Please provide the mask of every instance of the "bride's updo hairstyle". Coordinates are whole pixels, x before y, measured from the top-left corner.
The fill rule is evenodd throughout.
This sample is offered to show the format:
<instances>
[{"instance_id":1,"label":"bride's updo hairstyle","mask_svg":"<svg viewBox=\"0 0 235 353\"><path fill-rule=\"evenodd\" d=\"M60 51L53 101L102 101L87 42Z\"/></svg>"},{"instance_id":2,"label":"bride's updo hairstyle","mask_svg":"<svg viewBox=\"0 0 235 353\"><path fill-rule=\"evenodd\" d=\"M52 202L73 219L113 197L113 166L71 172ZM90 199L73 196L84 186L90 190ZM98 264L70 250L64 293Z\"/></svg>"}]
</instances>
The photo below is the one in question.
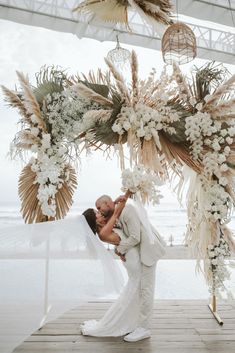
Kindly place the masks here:
<instances>
[{"instance_id":1,"label":"bride's updo hairstyle","mask_svg":"<svg viewBox=\"0 0 235 353\"><path fill-rule=\"evenodd\" d=\"M96 214L94 210L95 209L90 208L86 210L81 214L85 217L85 218L89 226L93 232L95 235L97 231L96 217Z\"/></svg>"}]
</instances>

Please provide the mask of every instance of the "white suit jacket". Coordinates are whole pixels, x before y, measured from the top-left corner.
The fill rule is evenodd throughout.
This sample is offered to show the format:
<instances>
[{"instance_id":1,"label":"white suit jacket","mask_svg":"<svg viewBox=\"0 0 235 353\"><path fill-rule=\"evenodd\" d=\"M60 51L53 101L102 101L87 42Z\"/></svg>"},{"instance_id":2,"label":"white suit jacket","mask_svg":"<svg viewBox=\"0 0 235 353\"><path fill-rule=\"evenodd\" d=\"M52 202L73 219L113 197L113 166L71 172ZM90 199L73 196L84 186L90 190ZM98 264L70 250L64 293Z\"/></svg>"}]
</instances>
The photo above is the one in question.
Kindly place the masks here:
<instances>
[{"instance_id":1,"label":"white suit jacket","mask_svg":"<svg viewBox=\"0 0 235 353\"><path fill-rule=\"evenodd\" d=\"M128 203L124 208L119 218L119 222L127 238L126 239L122 239L117 249L120 253L124 254L128 252L132 247L139 245L141 262L147 266L151 266L155 263L166 253L164 248L165 244L156 230L152 226L152 231L154 235L154 241L155 242L151 243L150 239L142 223L134 206Z\"/></svg>"}]
</instances>

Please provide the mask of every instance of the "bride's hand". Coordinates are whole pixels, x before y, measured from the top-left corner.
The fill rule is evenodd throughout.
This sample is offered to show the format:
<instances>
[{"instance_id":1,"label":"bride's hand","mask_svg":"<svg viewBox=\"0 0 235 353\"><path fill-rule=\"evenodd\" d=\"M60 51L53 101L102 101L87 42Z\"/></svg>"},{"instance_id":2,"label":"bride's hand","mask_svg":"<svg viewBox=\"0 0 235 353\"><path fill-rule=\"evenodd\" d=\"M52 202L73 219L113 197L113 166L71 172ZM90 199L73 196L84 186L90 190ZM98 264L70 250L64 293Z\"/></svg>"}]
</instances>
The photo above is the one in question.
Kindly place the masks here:
<instances>
[{"instance_id":1,"label":"bride's hand","mask_svg":"<svg viewBox=\"0 0 235 353\"><path fill-rule=\"evenodd\" d=\"M114 212L114 216L117 217L119 217L122 211L125 206L126 202L126 200L121 202L120 202L117 204L116 204Z\"/></svg>"},{"instance_id":2,"label":"bride's hand","mask_svg":"<svg viewBox=\"0 0 235 353\"><path fill-rule=\"evenodd\" d=\"M126 202L128 198L126 195L120 195L119 197L115 199L114 203L117 204L121 202Z\"/></svg>"}]
</instances>

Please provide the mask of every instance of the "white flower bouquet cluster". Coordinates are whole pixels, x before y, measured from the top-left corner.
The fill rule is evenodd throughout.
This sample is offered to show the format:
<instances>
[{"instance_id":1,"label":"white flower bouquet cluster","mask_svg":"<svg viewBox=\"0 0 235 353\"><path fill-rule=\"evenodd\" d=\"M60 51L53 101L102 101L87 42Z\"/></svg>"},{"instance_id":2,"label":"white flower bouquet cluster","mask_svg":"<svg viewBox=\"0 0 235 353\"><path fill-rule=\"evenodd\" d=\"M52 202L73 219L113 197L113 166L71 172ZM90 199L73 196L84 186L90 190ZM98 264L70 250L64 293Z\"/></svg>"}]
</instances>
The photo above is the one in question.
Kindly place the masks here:
<instances>
[{"instance_id":1,"label":"white flower bouquet cluster","mask_svg":"<svg viewBox=\"0 0 235 353\"><path fill-rule=\"evenodd\" d=\"M208 248L208 258L209 264L212 274L212 278L209 289L210 291L213 295L217 295L221 289L222 292L226 289L224 285L224 281L230 279L230 273L227 268L225 261L230 255L230 251L228 243L224 240L223 236L221 234L218 244L214 245L209 245Z\"/></svg>"},{"instance_id":2,"label":"white flower bouquet cluster","mask_svg":"<svg viewBox=\"0 0 235 353\"><path fill-rule=\"evenodd\" d=\"M122 189L124 192L129 191L137 196L141 196L140 197L144 203L149 201L155 204L159 204L162 197L158 188L161 183L158 177L153 173L147 170L142 166L136 166L132 169L134 170L126 169L122 172Z\"/></svg>"},{"instance_id":3,"label":"white flower bouquet cluster","mask_svg":"<svg viewBox=\"0 0 235 353\"><path fill-rule=\"evenodd\" d=\"M55 197L59 189L62 187L63 183L69 183L69 175L67 170L66 172L66 159L65 161L66 148L60 144L51 144L51 134L42 134L41 144L32 146L34 154L36 152L36 158L32 157L29 163L31 166L31 170L36 173L34 184L38 184L38 190L37 197L39 201L43 215L53 219L56 215L56 206Z\"/></svg>"},{"instance_id":4,"label":"white flower bouquet cluster","mask_svg":"<svg viewBox=\"0 0 235 353\"><path fill-rule=\"evenodd\" d=\"M206 196L206 201L204 206L206 213L205 213L208 219L213 223L219 221L222 223L227 223L230 219L230 212L233 206L233 203L231 198L229 194L224 188L224 187L219 184L215 181L211 181L213 182L208 183L208 181L205 187L204 185Z\"/></svg>"},{"instance_id":5,"label":"white flower bouquet cluster","mask_svg":"<svg viewBox=\"0 0 235 353\"><path fill-rule=\"evenodd\" d=\"M89 98L85 98L79 97L77 93L72 89L68 89L59 93L57 92L47 95L45 101L47 109L46 115L46 119L51 127L51 133L54 141L59 142L65 139L70 142L76 143L79 145L80 141L78 138L79 134L80 134L92 127L89 125L87 126L88 121L83 119L84 114L88 111L94 109L99 110L100 106L95 102L91 101Z\"/></svg>"},{"instance_id":6,"label":"white flower bouquet cluster","mask_svg":"<svg viewBox=\"0 0 235 353\"><path fill-rule=\"evenodd\" d=\"M158 132L163 131L167 132L170 134L175 134L176 130L171 124L179 120L178 114L167 105L159 104L158 107L152 108L144 104L138 103L133 107L123 106L120 113L119 113L115 122L112 127L112 130L120 135L122 135L130 130L135 134L136 138L142 138L148 141L153 138L157 146L161 149Z\"/></svg>"}]
</instances>

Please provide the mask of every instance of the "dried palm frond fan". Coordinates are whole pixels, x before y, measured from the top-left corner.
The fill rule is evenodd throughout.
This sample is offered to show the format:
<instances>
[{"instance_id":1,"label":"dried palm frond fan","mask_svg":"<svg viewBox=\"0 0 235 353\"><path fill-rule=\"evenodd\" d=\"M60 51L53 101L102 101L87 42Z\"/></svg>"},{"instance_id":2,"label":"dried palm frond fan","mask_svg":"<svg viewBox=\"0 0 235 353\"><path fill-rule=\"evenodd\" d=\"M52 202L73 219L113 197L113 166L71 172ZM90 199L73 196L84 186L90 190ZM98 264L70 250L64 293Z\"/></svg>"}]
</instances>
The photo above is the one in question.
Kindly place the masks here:
<instances>
[{"instance_id":1,"label":"dried palm frond fan","mask_svg":"<svg viewBox=\"0 0 235 353\"><path fill-rule=\"evenodd\" d=\"M128 25L128 9L132 9L134 11L139 13L139 15L164 24L168 25L173 22L170 18L170 11L172 10L172 6L171 1L167 0L86 0L81 2L72 10L75 11L82 12L93 16L97 19L105 22L122 23Z\"/></svg>"},{"instance_id":2,"label":"dried palm frond fan","mask_svg":"<svg viewBox=\"0 0 235 353\"><path fill-rule=\"evenodd\" d=\"M162 39L162 53L164 62L168 64L173 64L173 62L177 62L179 65L187 63L193 60L196 56L196 39L194 34L190 27L180 21L169 26L165 32Z\"/></svg>"},{"instance_id":3,"label":"dried palm frond fan","mask_svg":"<svg viewBox=\"0 0 235 353\"><path fill-rule=\"evenodd\" d=\"M35 181L37 175L31 168L31 164L27 164L23 169L20 176L18 186L19 195L21 202L21 212L26 223L43 222L48 220L48 217L43 214L39 200L37 197L39 186ZM69 178L68 182L64 183L62 187L58 190L55 196L56 208L56 214L55 219L61 219L65 217L70 208L72 204L72 197L77 185L76 172L70 165L66 165L66 169L69 173ZM50 220L54 220L51 217Z\"/></svg>"}]
</instances>

